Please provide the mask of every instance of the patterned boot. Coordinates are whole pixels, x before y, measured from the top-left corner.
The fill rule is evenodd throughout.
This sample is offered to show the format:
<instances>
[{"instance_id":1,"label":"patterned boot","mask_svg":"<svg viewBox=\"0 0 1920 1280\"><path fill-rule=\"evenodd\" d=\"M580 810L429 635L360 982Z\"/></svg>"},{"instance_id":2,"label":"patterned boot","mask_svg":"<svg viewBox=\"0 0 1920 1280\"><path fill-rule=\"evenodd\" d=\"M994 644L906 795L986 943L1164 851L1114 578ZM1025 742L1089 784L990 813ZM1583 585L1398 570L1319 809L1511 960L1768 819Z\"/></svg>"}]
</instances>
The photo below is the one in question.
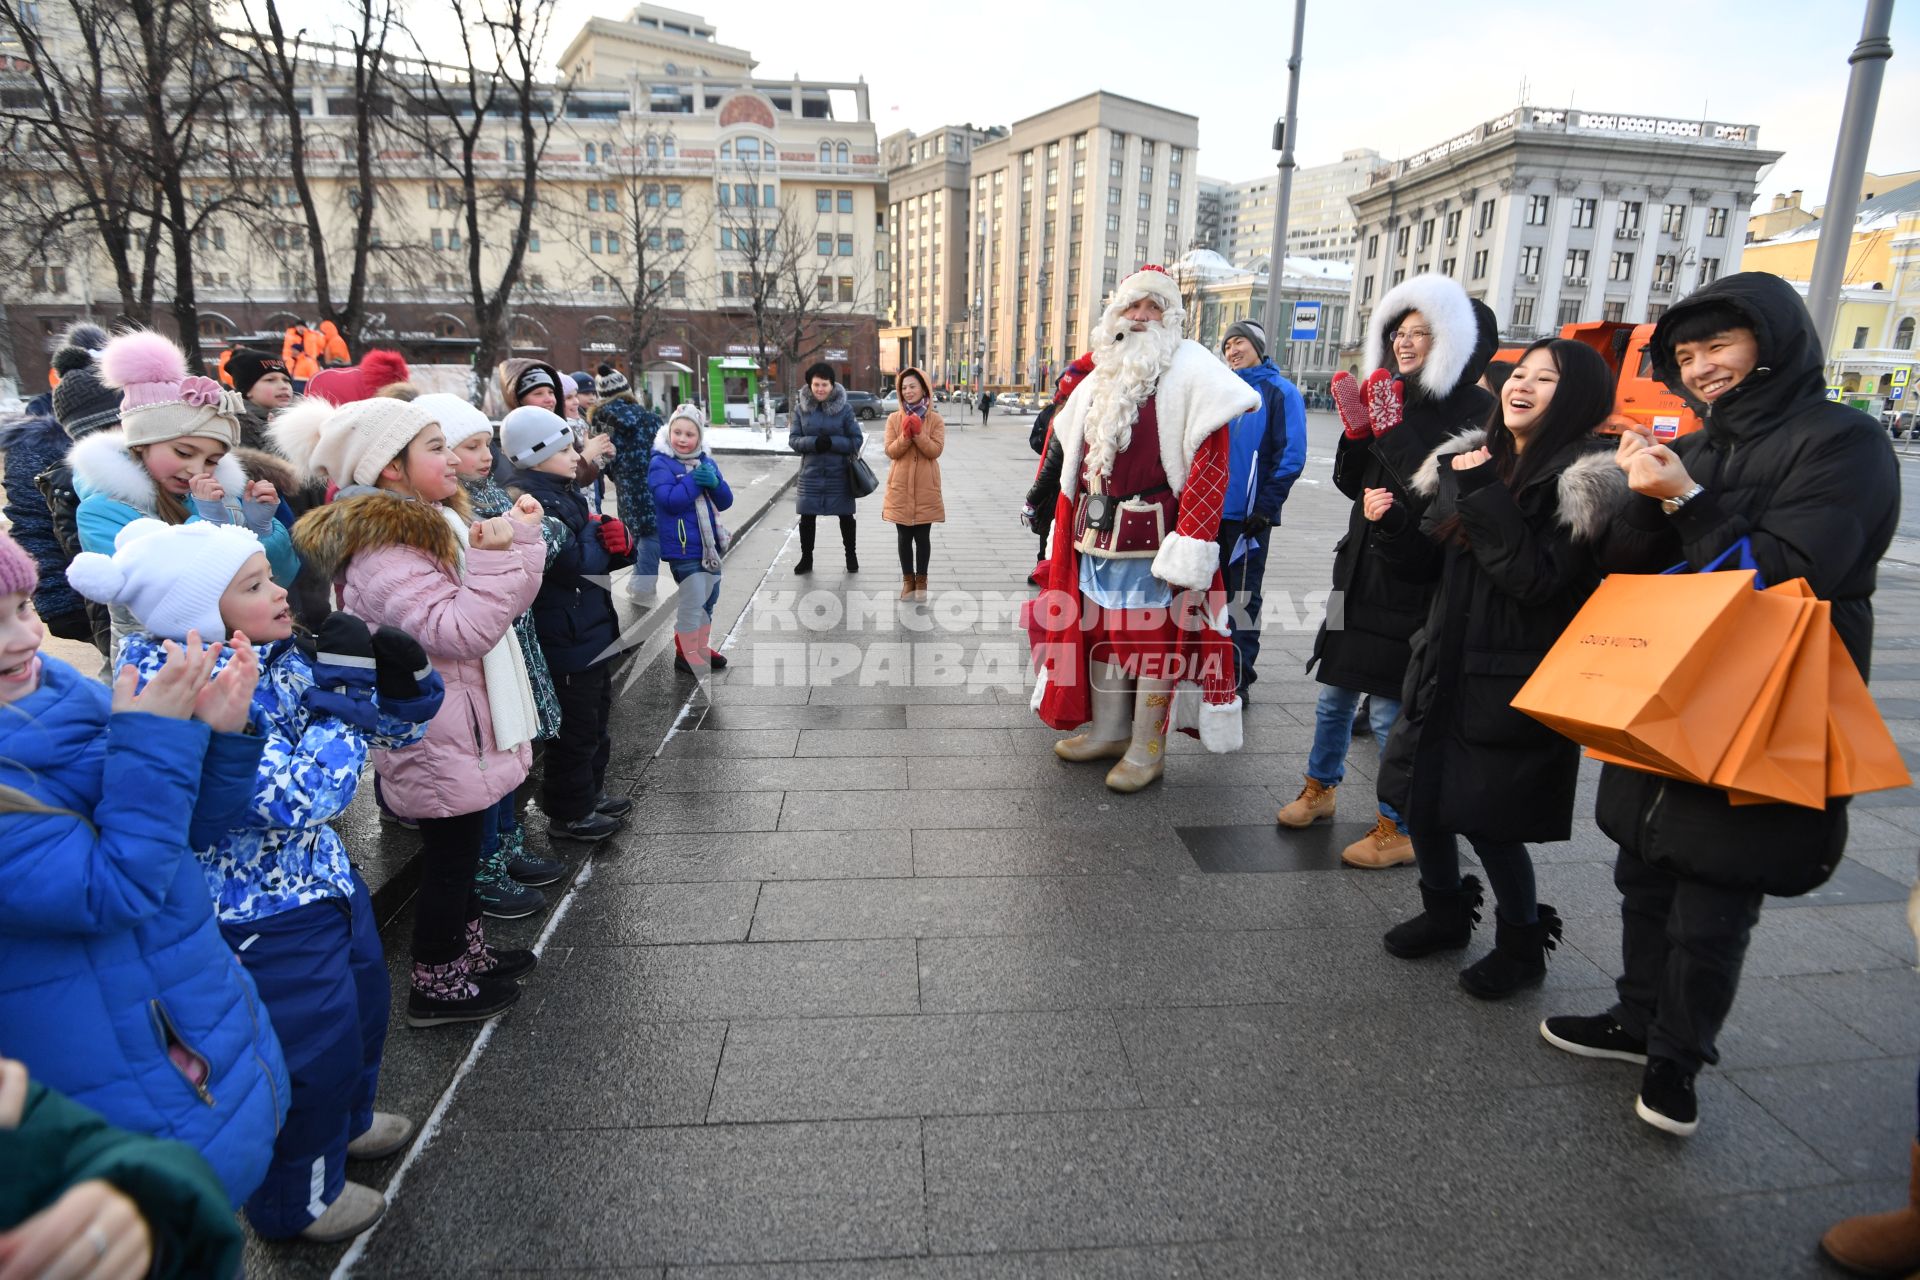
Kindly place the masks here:
<instances>
[{"instance_id":1,"label":"patterned boot","mask_svg":"<svg viewBox=\"0 0 1920 1280\"><path fill-rule=\"evenodd\" d=\"M465 958L471 977L497 980L517 979L534 969L538 963L538 958L530 949L494 949L486 943L483 920L475 920L468 923L466 933L468 948Z\"/></svg>"},{"instance_id":2,"label":"patterned boot","mask_svg":"<svg viewBox=\"0 0 1920 1280\"><path fill-rule=\"evenodd\" d=\"M464 954L442 964L413 963L408 1001L407 1025L418 1028L469 1021L487 1020L505 1011L519 998L519 988L512 982L477 983L470 977L468 955Z\"/></svg>"}]
</instances>

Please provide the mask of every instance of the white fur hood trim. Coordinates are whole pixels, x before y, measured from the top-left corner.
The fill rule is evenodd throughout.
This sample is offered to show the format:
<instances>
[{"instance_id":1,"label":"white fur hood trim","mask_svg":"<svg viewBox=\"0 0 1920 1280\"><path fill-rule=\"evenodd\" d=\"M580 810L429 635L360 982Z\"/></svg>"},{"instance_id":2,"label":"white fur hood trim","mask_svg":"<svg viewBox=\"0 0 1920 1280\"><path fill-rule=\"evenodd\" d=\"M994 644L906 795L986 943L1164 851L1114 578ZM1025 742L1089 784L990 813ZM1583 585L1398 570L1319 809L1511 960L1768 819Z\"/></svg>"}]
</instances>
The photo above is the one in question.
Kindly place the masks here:
<instances>
[{"instance_id":1,"label":"white fur hood trim","mask_svg":"<svg viewBox=\"0 0 1920 1280\"><path fill-rule=\"evenodd\" d=\"M1583 454L1564 467L1556 478L1556 523L1572 531L1577 540L1590 543L1600 536L1630 495L1625 474L1616 463L1612 451L1595 448ZM1438 491L1440 458L1477 449L1486 442L1486 430L1475 428L1458 433L1435 448L1411 479L1412 487L1430 498Z\"/></svg>"},{"instance_id":2,"label":"white fur hood trim","mask_svg":"<svg viewBox=\"0 0 1920 1280\"><path fill-rule=\"evenodd\" d=\"M1260 405L1259 395L1220 360L1196 342L1183 339L1175 349L1173 359L1154 391L1162 465L1175 496L1183 492L1193 459L1203 442L1215 431ZM1070 499L1077 495L1084 452L1085 416L1094 397L1082 394L1079 387L1055 418L1055 432L1062 445L1061 493ZM1166 429L1169 424L1179 427L1174 433Z\"/></svg>"},{"instance_id":3,"label":"white fur hood trim","mask_svg":"<svg viewBox=\"0 0 1920 1280\"><path fill-rule=\"evenodd\" d=\"M129 452L122 431L95 432L76 443L68 453L68 462L74 474L77 494L82 497L99 496L118 501L149 515L158 514L158 488L143 463ZM215 474L229 498L237 501L247 485L246 475L235 453L227 452L216 465Z\"/></svg>"},{"instance_id":4,"label":"white fur hood trim","mask_svg":"<svg viewBox=\"0 0 1920 1280\"><path fill-rule=\"evenodd\" d=\"M1479 326L1471 300L1461 285L1449 278L1421 272L1389 290L1372 313L1366 338L1365 367L1368 373L1381 368L1386 357L1386 327L1409 311L1419 311L1434 335L1427 359L1414 379L1429 398L1442 398L1453 390L1471 359L1479 339Z\"/></svg>"}]
</instances>

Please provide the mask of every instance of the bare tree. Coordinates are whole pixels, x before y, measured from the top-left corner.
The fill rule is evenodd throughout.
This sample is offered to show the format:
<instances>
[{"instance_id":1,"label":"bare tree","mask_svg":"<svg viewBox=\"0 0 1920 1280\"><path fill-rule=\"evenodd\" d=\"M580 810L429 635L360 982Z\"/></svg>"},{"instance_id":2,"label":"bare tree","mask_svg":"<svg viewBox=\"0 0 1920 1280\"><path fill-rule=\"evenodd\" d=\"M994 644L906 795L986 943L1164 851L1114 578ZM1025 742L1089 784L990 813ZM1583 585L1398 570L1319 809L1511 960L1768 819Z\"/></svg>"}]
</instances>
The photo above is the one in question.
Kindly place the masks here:
<instances>
[{"instance_id":1,"label":"bare tree","mask_svg":"<svg viewBox=\"0 0 1920 1280\"><path fill-rule=\"evenodd\" d=\"M376 179L375 160L381 137L390 131L395 98L388 82L388 44L397 16L392 0L354 0L354 26L343 45L308 42L304 28L289 33L280 0L261 0L262 12L243 6L246 29L233 35L254 74L255 94L271 112L273 151L284 156L312 269L307 284L320 320L331 321L357 350L369 299L370 266L381 245L374 227L383 187ZM311 172L310 143L316 139L305 97L315 83L345 87L350 113L343 137L327 135L343 147L353 168L344 190L347 226L337 234L328 216L340 214L318 201ZM286 222L276 219L270 230L284 232Z\"/></svg>"},{"instance_id":2,"label":"bare tree","mask_svg":"<svg viewBox=\"0 0 1920 1280\"><path fill-rule=\"evenodd\" d=\"M556 0L449 0L459 35L462 63L453 66L433 63L410 31L420 63L392 80L423 151L458 187L464 223L467 285L478 345L474 358L483 378L508 348L512 297L522 282L539 194L540 169L556 120L564 113L569 84L547 84L538 77ZM495 232L503 214L511 223L502 255L489 263L487 248L500 242Z\"/></svg>"}]
</instances>

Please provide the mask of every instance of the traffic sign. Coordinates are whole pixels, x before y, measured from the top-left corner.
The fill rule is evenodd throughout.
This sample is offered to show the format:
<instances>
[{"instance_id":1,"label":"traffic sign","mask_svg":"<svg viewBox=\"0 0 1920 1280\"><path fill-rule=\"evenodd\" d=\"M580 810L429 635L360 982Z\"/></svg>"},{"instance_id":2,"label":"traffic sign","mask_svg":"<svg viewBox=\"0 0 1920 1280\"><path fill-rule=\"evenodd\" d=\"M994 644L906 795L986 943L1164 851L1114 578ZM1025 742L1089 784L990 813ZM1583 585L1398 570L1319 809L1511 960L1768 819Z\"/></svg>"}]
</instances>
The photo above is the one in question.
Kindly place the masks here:
<instances>
[{"instance_id":1,"label":"traffic sign","mask_svg":"<svg viewBox=\"0 0 1920 1280\"><path fill-rule=\"evenodd\" d=\"M1836 401L1840 400L1842 393L1842 388L1838 386L1828 386L1826 389L1826 399L1830 401Z\"/></svg>"},{"instance_id":2,"label":"traffic sign","mask_svg":"<svg viewBox=\"0 0 1920 1280\"><path fill-rule=\"evenodd\" d=\"M1904 388L1897 386L1890 391L1889 400L1892 402L1896 402L1902 399Z\"/></svg>"},{"instance_id":3,"label":"traffic sign","mask_svg":"<svg viewBox=\"0 0 1920 1280\"><path fill-rule=\"evenodd\" d=\"M1319 335L1322 304L1318 301L1303 301L1294 304L1291 337L1295 341L1314 341Z\"/></svg>"},{"instance_id":4,"label":"traffic sign","mask_svg":"<svg viewBox=\"0 0 1920 1280\"><path fill-rule=\"evenodd\" d=\"M1892 387L1903 387L1908 386L1910 370L1905 367L1892 372Z\"/></svg>"}]
</instances>

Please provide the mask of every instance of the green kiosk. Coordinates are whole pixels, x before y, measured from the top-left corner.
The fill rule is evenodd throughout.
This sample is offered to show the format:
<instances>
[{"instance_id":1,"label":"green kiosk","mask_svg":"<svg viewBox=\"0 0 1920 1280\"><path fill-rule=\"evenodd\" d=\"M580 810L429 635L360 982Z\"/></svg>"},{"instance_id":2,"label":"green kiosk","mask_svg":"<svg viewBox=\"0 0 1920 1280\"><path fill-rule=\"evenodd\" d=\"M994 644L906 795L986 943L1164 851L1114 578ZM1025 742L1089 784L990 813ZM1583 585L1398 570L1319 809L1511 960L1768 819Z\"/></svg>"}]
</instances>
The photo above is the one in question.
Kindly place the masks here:
<instances>
[{"instance_id":1,"label":"green kiosk","mask_svg":"<svg viewBox=\"0 0 1920 1280\"><path fill-rule=\"evenodd\" d=\"M760 368L757 362L745 356L714 356L707 360L707 386L709 422L713 426L749 425L753 421L759 399Z\"/></svg>"}]
</instances>

